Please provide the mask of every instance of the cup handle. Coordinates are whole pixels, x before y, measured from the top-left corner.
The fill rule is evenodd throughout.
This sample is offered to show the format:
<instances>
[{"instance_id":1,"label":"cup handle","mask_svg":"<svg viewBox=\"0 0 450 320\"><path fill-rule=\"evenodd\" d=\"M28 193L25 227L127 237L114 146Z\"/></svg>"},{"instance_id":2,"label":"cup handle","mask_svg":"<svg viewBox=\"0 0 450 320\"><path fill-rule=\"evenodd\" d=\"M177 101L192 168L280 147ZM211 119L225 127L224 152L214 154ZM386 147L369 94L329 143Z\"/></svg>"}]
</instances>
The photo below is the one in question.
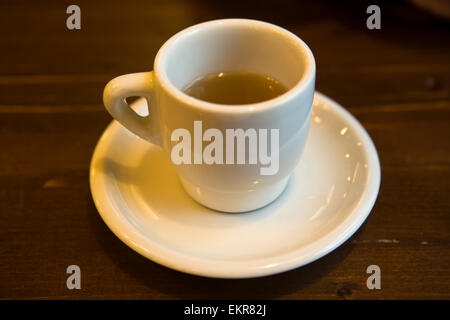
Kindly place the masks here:
<instances>
[{"instance_id":1,"label":"cup handle","mask_svg":"<svg viewBox=\"0 0 450 320\"><path fill-rule=\"evenodd\" d=\"M105 87L103 94L103 102L108 112L119 122L130 131L140 137L153 143L158 144L158 139L155 133L155 129L150 120L150 115L145 116L141 116L134 111L128 104L125 99L132 96L141 96L146 98L149 109L152 102L153 88L152 72L143 72L124 75L112 79Z\"/></svg>"}]
</instances>

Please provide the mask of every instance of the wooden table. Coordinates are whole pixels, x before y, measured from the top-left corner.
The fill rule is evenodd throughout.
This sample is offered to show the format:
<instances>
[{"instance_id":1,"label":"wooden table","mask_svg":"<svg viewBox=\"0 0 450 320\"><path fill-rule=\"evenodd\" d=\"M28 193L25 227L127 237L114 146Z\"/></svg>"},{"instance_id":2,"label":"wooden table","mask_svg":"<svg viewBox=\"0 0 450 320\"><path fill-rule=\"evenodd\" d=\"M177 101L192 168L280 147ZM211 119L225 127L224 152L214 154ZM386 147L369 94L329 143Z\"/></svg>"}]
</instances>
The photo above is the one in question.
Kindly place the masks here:
<instances>
[{"instance_id":1,"label":"wooden table","mask_svg":"<svg viewBox=\"0 0 450 320\"><path fill-rule=\"evenodd\" d=\"M186 1L39 1L3 0L0 6L0 155L0 299L126 298L131 299L263 298L268 299L450 299L450 106L449 102L450 74L450 25L401 2L382 6L382 30L367 30L366 25L366 7L355 1L334 2L318 1L303 3L299 1L240 2ZM151 70L155 54L164 41L181 29L202 21L227 17L257 18L277 24L297 34L309 44L317 60L317 89L338 101L359 119L371 135L378 150L382 169L381 190L373 211L359 231L343 245L325 257L304 267L282 274L258 279L236 280L209 279L176 272L145 259L123 244L105 225L93 204L88 183L88 167L95 144L111 118L102 105L102 90L108 80L120 74ZM67 30L66 25L66 7L74 2L80 6L82 14L81 30ZM66 268L73 264L79 265L82 273L82 290L68 290ZM368 290L366 268L372 264L380 265L382 290Z\"/></svg>"}]
</instances>

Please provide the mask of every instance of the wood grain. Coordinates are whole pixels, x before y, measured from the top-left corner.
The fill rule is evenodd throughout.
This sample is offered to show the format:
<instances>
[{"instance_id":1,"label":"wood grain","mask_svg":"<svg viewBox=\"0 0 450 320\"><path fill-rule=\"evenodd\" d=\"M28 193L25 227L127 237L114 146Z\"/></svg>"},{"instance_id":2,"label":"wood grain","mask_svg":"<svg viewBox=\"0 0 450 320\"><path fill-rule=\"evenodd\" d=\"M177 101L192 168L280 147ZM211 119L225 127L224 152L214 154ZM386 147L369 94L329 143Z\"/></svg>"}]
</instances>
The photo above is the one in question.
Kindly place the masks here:
<instances>
[{"instance_id":1,"label":"wood grain","mask_svg":"<svg viewBox=\"0 0 450 320\"><path fill-rule=\"evenodd\" d=\"M207 1L76 1L82 11L82 30L70 31L65 28L65 9L72 2L5 0L0 3L0 46L0 205L0 299L91 299L108 298L141 299L252 298L277 299L450 299L450 63L449 23L437 19L402 2L382 4L382 30L370 31L365 27L365 3L353 1L282 1L226 3ZM188 26L203 21L226 17L242 17L260 19L281 25L302 37L314 52L317 63L317 89L337 100L358 118L369 132L378 149L382 170L381 190L373 211L361 229L346 243L325 257L304 267L278 275L258 279L232 280L209 279L180 273L158 265L136 254L112 234L100 218L91 198L88 183L89 161L98 138L111 119L102 106L102 90L108 80L120 74L151 70L156 51L171 35ZM66 267L76 263L82 268L82 289L70 291L66 287ZM382 272L382 290L366 289L366 267L371 264L380 265Z\"/></svg>"}]
</instances>

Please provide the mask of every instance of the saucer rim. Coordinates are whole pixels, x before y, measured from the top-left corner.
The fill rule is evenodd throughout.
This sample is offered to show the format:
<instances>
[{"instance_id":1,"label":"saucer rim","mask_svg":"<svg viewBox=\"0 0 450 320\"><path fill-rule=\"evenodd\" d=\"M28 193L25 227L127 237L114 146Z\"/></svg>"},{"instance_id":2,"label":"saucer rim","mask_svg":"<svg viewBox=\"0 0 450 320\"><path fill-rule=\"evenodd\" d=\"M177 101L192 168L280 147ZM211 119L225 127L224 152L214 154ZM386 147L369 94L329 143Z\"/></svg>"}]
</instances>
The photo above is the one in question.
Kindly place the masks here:
<instances>
[{"instance_id":1,"label":"saucer rim","mask_svg":"<svg viewBox=\"0 0 450 320\"><path fill-rule=\"evenodd\" d=\"M376 201L379 191L381 180L381 169L378 154L370 136L358 120L338 103L320 92L316 91L314 98L329 106L330 111L340 118L352 128L364 147L364 155L367 160L368 168L367 184L355 206L348 214L333 230L314 242L305 246L301 246L289 252L264 258L240 261L235 261L212 259L185 254L160 244L156 241L144 236L132 226L126 222L121 214L114 214L117 210L111 202L106 188L102 188L103 184L96 181L94 166L99 153L105 148L103 142L107 137L115 132L114 126L120 129L120 125L115 119L106 127L96 145L90 163L89 184L93 200L98 212L107 226L119 239L136 252L156 263L178 271L204 277L233 279L262 277L289 271L306 265L326 255L340 246L350 238L362 225L370 213ZM138 106L143 99L139 99L133 103ZM107 199L101 202L100 199Z\"/></svg>"}]
</instances>

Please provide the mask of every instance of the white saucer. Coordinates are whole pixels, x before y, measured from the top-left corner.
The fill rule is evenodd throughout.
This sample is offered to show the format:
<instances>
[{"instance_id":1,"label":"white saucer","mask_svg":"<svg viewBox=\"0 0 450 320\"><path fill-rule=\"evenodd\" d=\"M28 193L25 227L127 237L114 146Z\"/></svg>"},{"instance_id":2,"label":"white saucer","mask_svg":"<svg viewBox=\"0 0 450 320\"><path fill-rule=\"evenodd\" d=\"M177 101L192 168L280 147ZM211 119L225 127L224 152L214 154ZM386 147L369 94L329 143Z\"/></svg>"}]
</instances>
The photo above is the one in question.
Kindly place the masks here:
<instances>
[{"instance_id":1,"label":"white saucer","mask_svg":"<svg viewBox=\"0 0 450 320\"><path fill-rule=\"evenodd\" d=\"M296 168L285 191L276 201L259 210L239 214L217 212L200 205L190 198L183 189L169 159L162 150L135 136L114 120L106 129L97 145L92 159L90 171L90 185L95 204L106 224L121 240L134 250L155 262L183 272L210 277L227 278L242 278L263 276L278 273L302 266L324 256L347 240L362 224L372 209L378 193L380 182L380 165L376 150L368 134L357 120L339 105L320 93L316 93L309 137L300 162ZM133 106L139 112L145 109L145 102L139 99Z\"/></svg>"}]
</instances>

